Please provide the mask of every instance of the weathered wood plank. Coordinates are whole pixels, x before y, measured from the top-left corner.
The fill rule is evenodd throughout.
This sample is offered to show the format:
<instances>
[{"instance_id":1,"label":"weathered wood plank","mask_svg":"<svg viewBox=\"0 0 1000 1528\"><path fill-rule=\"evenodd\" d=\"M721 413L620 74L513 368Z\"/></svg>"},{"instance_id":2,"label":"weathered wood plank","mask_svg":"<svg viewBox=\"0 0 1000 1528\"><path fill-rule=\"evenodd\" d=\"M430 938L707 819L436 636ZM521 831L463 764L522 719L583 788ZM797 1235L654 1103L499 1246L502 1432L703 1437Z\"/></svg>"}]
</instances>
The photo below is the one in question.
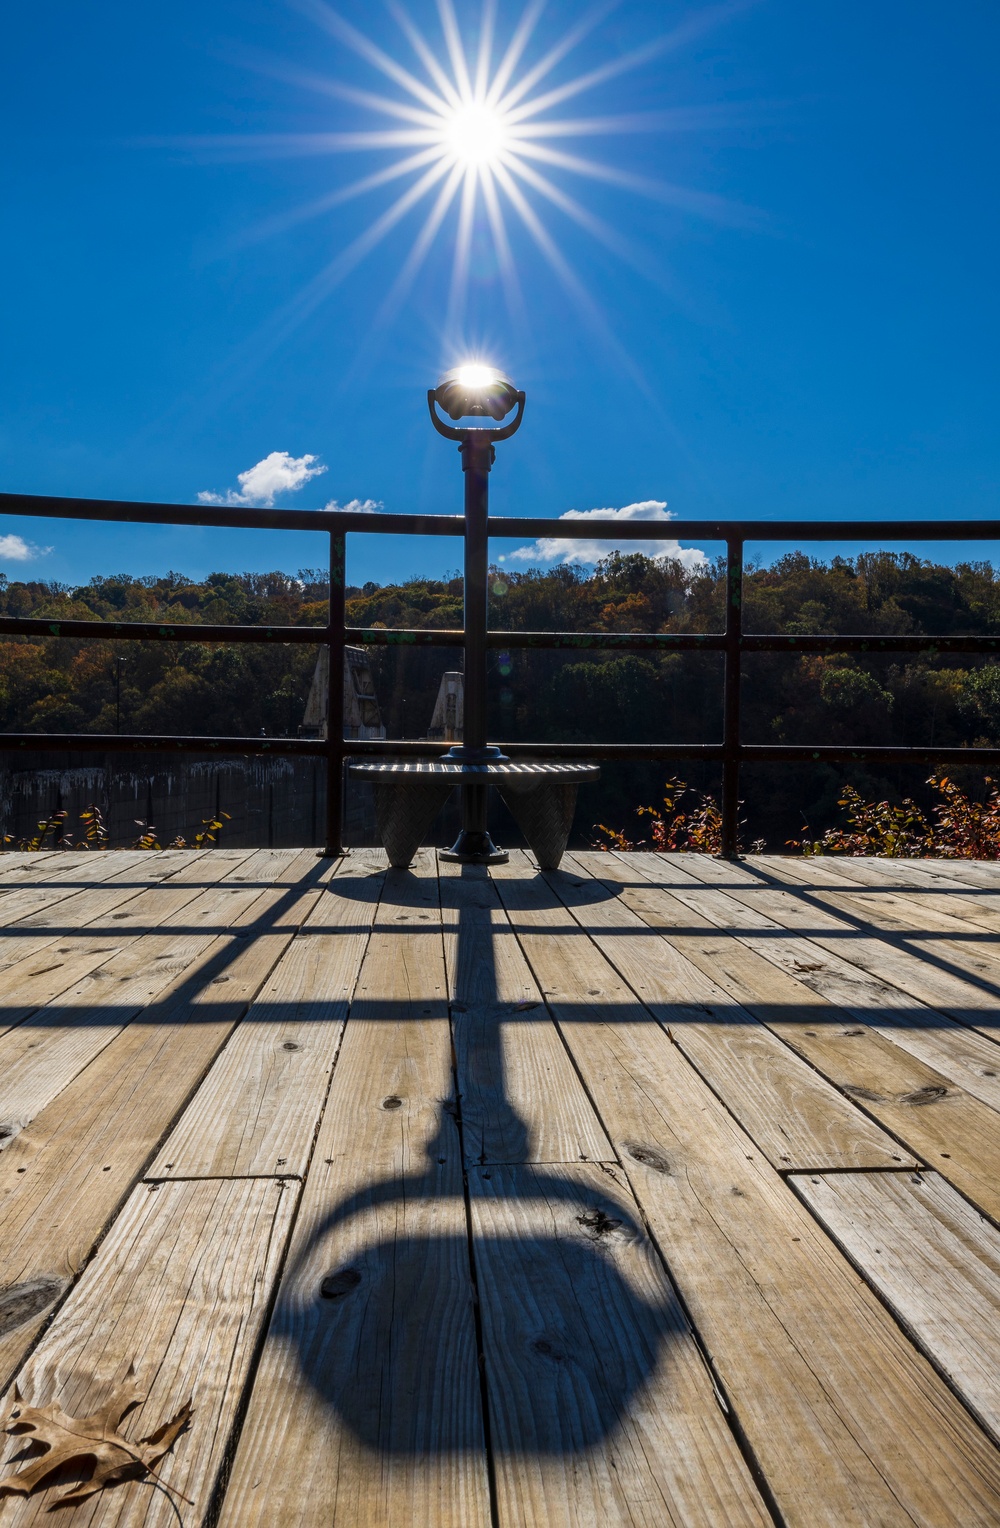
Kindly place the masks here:
<instances>
[{"instance_id":1,"label":"weathered wood plank","mask_svg":"<svg viewBox=\"0 0 1000 1528\"><path fill-rule=\"evenodd\" d=\"M725 889L732 887L758 884L758 879L747 870L748 859L729 860L702 853L662 854L651 851L621 853L614 851L620 859L645 870L647 875L668 890L678 889L675 861L683 861L684 879Z\"/></svg>"},{"instance_id":2,"label":"weathered wood plank","mask_svg":"<svg viewBox=\"0 0 1000 1528\"><path fill-rule=\"evenodd\" d=\"M102 853L57 856L52 865L0 894L0 929L5 940L12 928L19 933L23 926L45 927L44 913L48 907L60 909L52 916L75 927L89 920L90 899L113 884L139 895L160 884L174 880L201 885L213 884L260 851L246 850L169 850L154 852L109 851ZM97 907L104 906L99 897ZM5 954L6 942L0 948Z\"/></svg>"},{"instance_id":3,"label":"weathered wood plank","mask_svg":"<svg viewBox=\"0 0 1000 1528\"><path fill-rule=\"evenodd\" d=\"M156 867L151 876L129 867L110 873L106 867L111 856L94 856L96 881L89 887L74 877L74 884L64 886L61 892L40 882L29 891L18 893L19 906L11 907L6 932L0 934L0 1035L20 1022L35 1009L51 1001L94 965L88 964L91 954L114 950L124 917L106 921L148 892L151 884L157 885L182 871L183 862L178 854L172 856L173 866ZM164 913L170 908L166 899L162 899Z\"/></svg>"},{"instance_id":4,"label":"weathered wood plank","mask_svg":"<svg viewBox=\"0 0 1000 1528\"><path fill-rule=\"evenodd\" d=\"M710 967L688 961L683 947L653 931L629 905L627 884L616 896L619 862L605 855L599 863L568 855L568 871L551 874L546 879L572 915L656 1019L669 1026L672 1038L777 1169L784 1171L826 1162L832 1167L879 1168L916 1164L914 1159L750 1012L710 977Z\"/></svg>"},{"instance_id":5,"label":"weathered wood plank","mask_svg":"<svg viewBox=\"0 0 1000 1528\"><path fill-rule=\"evenodd\" d=\"M923 927L922 915L937 914L953 920L969 934L970 926L1000 933L1000 894L965 890L953 881L920 870L910 863L888 859L878 863L865 858L851 856L794 858L772 857L747 857L748 868L778 883L854 892L859 896L862 910L875 900L885 898L888 905L911 909L918 921L912 926Z\"/></svg>"},{"instance_id":6,"label":"weathered wood plank","mask_svg":"<svg viewBox=\"0 0 1000 1528\"><path fill-rule=\"evenodd\" d=\"M828 1001L814 985L828 982L832 956L809 961L807 942L790 937L748 943L722 932L680 901L679 893L667 894L652 886L628 886L622 897L649 925L669 930L669 938L736 1001L777 1034L864 1111L872 1115L916 1156L930 1163L989 1214L1000 1215L1000 1134L996 1112L953 1082L949 1074L925 1065L914 1052L918 1047L903 1027L881 1027L875 996L865 1005L859 997L857 983L852 977L842 1010ZM925 1049L948 1055L941 1030L927 1027ZM730 916L711 903L716 918Z\"/></svg>"},{"instance_id":7,"label":"weathered wood plank","mask_svg":"<svg viewBox=\"0 0 1000 1528\"><path fill-rule=\"evenodd\" d=\"M756 887L736 883L737 875L750 876L742 867L730 866L727 872L730 879L723 892L715 883L700 893L677 889L674 894L707 911L728 899L739 904L745 925L765 929L770 922L805 937L823 951L846 962L887 984L994 1039L1000 1037L1000 973L978 946L965 941L961 949L947 947L956 941L928 941L920 946L891 938L860 921L854 922L824 909L812 893L775 888L755 877ZM713 868L710 873L717 878L720 873Z\"/></svg>"},{"instance_id":8,"label":"weathered wood plank","mask_svg":"<svg viewBox=\"0 0 1000 1528\"><path fill-rule=\"evenodd\" d=\"M806 1203L950 1381L995 1440L1000 1442L1000 1233L936 1174L799 1175L789 1179Z\"/></svg>"},{"instance_id":9,"label":"weathered wood plank","mask_svg":"<svg viewBox=\"0 0 1000 1528\"><path fill-rule=\"evenodd\" d=\"M86 980L111 958L121 952L124 941L105 936L56 947L51 941L49 950L21 961L13 972L0 973L0 977L11 977L7 993L0 995L0 1037L60 997L62 993Z\"/></svg>"},{"instance_id":10,"label":"weathered wood plank","mask_svg":"<svg viewBox=\"0 0 1000 1528\"><path fill-rule=\"evenodd\" d=\"M953 883L972 890L1000 892L1000 862L941 858L931 861L920 858L896 861L897 865L917 867L921 870L930 870L935 874ZM875 857L865 857L869 864L879 862Z\"/></svg>"},{"instance_id":11,"label":"weathered wood plank","mask_svg":"<svg viewBox=\"0 0 1000 1528\"><path fill-rule=\"evenodd\" d=\"M41 865L51 863L64 857L63 852L54 850L28 851L9 848L0 848L0 880L5 883L16 879L20 873L37 869Z\"/></svg>"},{"instance_id":12,"label":"weathered wood plank","mask_svg":"<svg viewBox=\"0 0 1000 1528\"><path fill-rule=\"evenodd\" d=\"M432 875L389 870L344 1038L220 1520L221 1528L487 1528L490 1514L460 1148L454 1111L451 1050L436 882Z\"/></svg>"},{"instance_id":13,"label":"weathered wood plank","mask_svg":"<svg viewBox=\"0 0 1000 1528\"><path fill-rule=\"evenodd\" d=\"M102 965L108 954L117 953L127 935L149 931L194 900L202 888L222 877L228 865L224 861L201 873L190 861L202 855L183 857L180 851L171 853L172 864L145 869L125 868L101 884L79 890L54 906L27 912L0 937L0 1035L72 987L81 975Z\"/></svg>"},{"instance_id":14,"label":"weathered wood plank","mask_svg":"<svg viewBox=\"0 0 1000 1528\"><path fill-rule=\"evenodd\" d=\"M515 861L493 872L532 965L622 1160L648 1222L788 1528L843 1528L846 1524L936 1528L985 1527L1000 1518L1000 1456L949 1389L662 1030L654 1026L594 945L572 938L568 913ZM561 953L572 939L572 961Z\"/></svg>"},{"instance_id":15,"label":"weathered wood plank","mask_svg":"<svg viewBox=\"0 0 1000 1528\"><path fill-rule=\"evenodd\" d=\"M829 947L807 939L746 905L713 898L689 899L681 891L660 906L676 929L725 930L855 1020L878 1030L883 1036L991 1106L1000 1110L1000 1068L995 1041L930 1004L904 993L869 970L862 971ZM631 898L643 898L642 883L648 873L656 885L656 870L637 873L639 883L628 891ZM730 942L724 939L719 947L728 952ZM979 1017L987 1018L989 1009L983 1008Z\"/></svg>"},{"instance_id":16,"label":"weathered wood plank","mask_svg":"<svg viewBox=\"0 0 1000 1528\"><path fill-rule=\"evenodd\" d=\"M219 937L196 972L180 979L136 1022L126 1027L0 1155L0 1289L8 1292L32 1286L34 1298L19 1302L16 1321L0 1324L0 1386L6 1384L50 1310L82 1267L106 1224L149 1160L319 896L328 869L313 858L298 887L285 883L265 892L227 934Z\"/></svg>"},{"instance_id":17,"label":"weathered wood plank","mask_svg":"<svg viewBox=\"0 0 1000 1528\"><path fill-rule=\"evenodd\" d=\"M368 939L384 877L384 857L357 852L338 866L326 889L163 1146L148 1174L150 1178L275 1175L303 1177L329 1084L340 1038Z\"/></svg>"},{"instance_id":18,"label":"weathered wood plank","mask_svg":"<svg viewBox=\"0 0 1000 1528\"><path fill-rule=\"evenodd\" d=\"M1000 957L992 951L993 936L1000 927L1000 914L984 914L987 926L980 929L950 911L931 908L927 899L883 887L862 887L819 865L808 878L797 879L793 885L806 905L828 909L851 924L889 936L893 943L928 964L987 977L996 988L1000 978ZM794 893L791 875L784 875L782 885Z\"/></svg>"},{"instance_id":19,"label":"weathered wood plank","mask_svg":"<svg viewBox=\"0 0 1000 1528\"><path fill-rule=\"evenodd\" d=\"M643 1227L636 1202L613 1168L575 1165L475 1168L470 1171L470 1191L500 1525L700 1525L704 1528L772 1523L733 1437L682 1308Z\"/></svg>"},{"instance_id":20,"label":"weathered wood plank","mask_svg":"<svg viewBox=\"0 0 1000 1528\"><path fill-rule=\"evenodd\" d=\"M120 860L114 853L68 854L47 857L47 865L38 867L35 874L24 874L0 884L0 929L7 929L32 912L41 912L73 898L82 900L87 892L111 880L128 880L136 892L149 882L144 874L139 877L138 854L127 853ZM170 852L173 865L158 867L157 879L181 862L179 853Z\"/></svg>"},{"instance_id":21,"label":"weathered wood plank","mask_svg":"<svg viewBox=\"0 0 1000 1528\"><path fill-rule=\"evenodd\" d=\"M132 1365L149 1396L125 1424L128 1437L140 1437L162 1424L190 1397L194 1408L193 1420L157 1473L195 1505L181 1508L182 1520L203 1523L225 1452L291 1224L296 1189L271 1181L215 1181L137 1187L90 1267L19 1376L19 1389L32 1404L43 1405L56 1397L71 1414L86 1415L102 1404ZM99 1528L166 1528L177 1523L177 1511L164 1492L137 1481L105 1491L73 1510L73 1522ZM2 1519L13 1528L52 1522L49 1510L56 1492L50 1489L25 1500L6 1500ZM11 1457L24 1443L16 1438L5 1452Z\"/></svg>"},{"instance_id":22,"label":"weathered wood plank","mask_svg":"<svg viewBox=\"0 0 1000 1528\"><path fill-rule=\"evenodd\" d=\"M0 1124L6 1130L0 1149L72 1080L117 1034L174 981L188 979L216 938L252 907L262 893L256 876L253 883L241 888L226 884L159 886L150 896L163 898L159 908L136 912L132 903L119 915L123 931L136 919L141 929L154 919L158 932L117 939L118 948L109 955L102 952L108 936L95 936L96 968L60 994L59 998L0 1037ZM260 873L278 873L281 863L269 858Z\"/></svg>"},{"instance_id":23,"label":"weathered wood plank","mask_svg":"<svg viewBox=\"0 0 1000 1528\"><path fill-rule=\"evenodd\" d=\"M468 1162L491 1163L600 1161L613 1159L613 1152L558 1032L553 1024L497 894L483 866L440 863L440 892L465 1155Z\"/></svg>"}]
</instances>

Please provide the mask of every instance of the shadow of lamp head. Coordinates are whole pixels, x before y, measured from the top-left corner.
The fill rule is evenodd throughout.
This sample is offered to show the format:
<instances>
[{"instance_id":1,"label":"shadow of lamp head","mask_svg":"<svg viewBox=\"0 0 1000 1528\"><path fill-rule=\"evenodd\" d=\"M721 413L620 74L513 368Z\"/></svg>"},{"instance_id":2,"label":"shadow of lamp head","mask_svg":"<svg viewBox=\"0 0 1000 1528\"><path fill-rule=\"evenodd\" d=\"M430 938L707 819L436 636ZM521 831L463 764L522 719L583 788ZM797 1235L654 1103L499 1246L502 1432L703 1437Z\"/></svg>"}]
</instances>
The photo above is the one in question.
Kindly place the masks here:
<instances>
[{"instance_id":1,"label":"shadow of lamp head","mask_svg":"<svg viewBox=\"0 0 1000 1528\"><path fill-rule=\"evenodd\" d=\"M573 1455L612 1435L636 1404L639 1393L669 1356L670 1340L687 1335L681 1307L669 1287L629 1276L639 1233L618 1217L575 1199L560 1207L555 1232L529 1213L519 1236L477 1235L474 1240L479 1300L484 1311L483 1340L491 1403L507 1414L508 1425L492 1428L494 1447L515 1456ZM475 1326L470 1314L477 1295L470 1276L468 1237L457 1228L452 1234L408 1234L356 1244L349 1257L301 1287L295 1308L279 1302L271 1332L282 1340L328 1354L330 1361L305 1368L314 1390L362 1444L381 1453L454 1455L483 1449ZM452 1319L465 1302L471 1319ZM631 1257L620 1256L631 1242Z\"/></svg>"}]
</instances>

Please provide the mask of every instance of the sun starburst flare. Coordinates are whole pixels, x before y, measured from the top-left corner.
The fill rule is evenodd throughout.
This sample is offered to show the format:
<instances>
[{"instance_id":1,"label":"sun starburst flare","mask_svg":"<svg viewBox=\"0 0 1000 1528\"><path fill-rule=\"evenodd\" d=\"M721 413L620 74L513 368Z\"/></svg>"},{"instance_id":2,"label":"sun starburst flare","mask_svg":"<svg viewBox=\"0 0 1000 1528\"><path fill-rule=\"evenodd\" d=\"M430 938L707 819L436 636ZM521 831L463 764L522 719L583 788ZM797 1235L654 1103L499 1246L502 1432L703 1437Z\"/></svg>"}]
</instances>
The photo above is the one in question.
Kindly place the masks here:
<instances>
[{"instance_id":1,"label":"sun starburst flare","mask_svg":"<svg viewBox=\"0 0 1000 1528\"><path fill-rule=\"evenodd\" d=\"M474 47L463 38L452 0L436 0L442 38L433 46L398 0L387 1L411 60L405 64L320 0L295 0L297 8L393 86L393 95L267 62L266 72L357 108L363 125L346 132L198 139L197 146L243 155L388 154L380 167L256 228L252 237L262 237L395 186L397 193L287 306L277 324L286 330L299 322L420 207L421 219L375 319L383 328L402 305L437 241L452 244L451 273L444 337L453 345L463 332L474 240L478 231L489 240L511 312L523 317L524 306L508 223L517 223L570 296L614 345L606 320L559 245L545 214L556 212L647 276L658 277L654 262L569 189L574 182L612 185L621 191L724 222L741 221L744 211L713 195L682 188L566 149L565 142L619 135L698 130L726 119L726 109L707 107L593 116L559 115L569 103L675 50L745 6L746 0L701 9L669 32L570 78L560 78L560 66L612 10L615 0L590 10L536 58L528 60L545 0L530 0L503 47L497 45L497 0L484 0Z\"/></svg>"}]
</instances>

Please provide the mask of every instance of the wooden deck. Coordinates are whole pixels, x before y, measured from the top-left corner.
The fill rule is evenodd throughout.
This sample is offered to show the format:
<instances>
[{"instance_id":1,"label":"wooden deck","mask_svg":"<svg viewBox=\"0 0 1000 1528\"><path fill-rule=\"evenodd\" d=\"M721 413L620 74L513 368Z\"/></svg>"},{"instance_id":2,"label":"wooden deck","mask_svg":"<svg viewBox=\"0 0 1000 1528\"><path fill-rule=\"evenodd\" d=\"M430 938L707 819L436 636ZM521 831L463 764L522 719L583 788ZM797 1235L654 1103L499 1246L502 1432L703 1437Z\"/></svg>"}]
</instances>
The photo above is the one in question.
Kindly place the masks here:
<instances>
[{"instance_id":1,"label":"wooden deck","mask_svg":"<svg viewBox=\"0 0 1000 1528\"><path fill-rule=\"evenodd\" d=\"M891 1528L1000 1525L1000 865L581 854L543 878L523 854L495 872L441 865L425 850L412 872L387 871L375 850L331 864L306 851L217 851L5 856L0 860L0 1389L82 1414L97 1408L133 1362L149 1395L128 1431L147 1434L192 1394L195 1418L160 1472L193 1506L137 1481L49 1519L51 1493L0 1502L0 1528L40 1523L288 1528L608 1524Z\"/></svg>"}]
</instances>

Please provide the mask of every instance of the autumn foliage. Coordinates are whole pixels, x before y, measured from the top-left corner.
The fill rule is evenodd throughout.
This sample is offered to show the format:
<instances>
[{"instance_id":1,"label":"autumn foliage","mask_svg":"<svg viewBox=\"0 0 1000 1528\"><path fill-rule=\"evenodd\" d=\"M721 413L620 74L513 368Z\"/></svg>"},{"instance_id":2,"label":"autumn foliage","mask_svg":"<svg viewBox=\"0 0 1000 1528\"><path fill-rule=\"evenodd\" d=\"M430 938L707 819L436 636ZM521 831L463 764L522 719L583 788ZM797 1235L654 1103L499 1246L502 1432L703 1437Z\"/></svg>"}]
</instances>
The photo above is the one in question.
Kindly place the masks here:
<instances>
[{"instance_id":1,"label":"autumn foliage","mask_svg":"<svg viewBox=\"0 0 1000 1528\"><path fill-rule=\"evenodd\" d=\"M649 838L633 842L624 832L602 825L597 825L598 840L597 847L622 850L651 849L658 852L696 852L717 854L721 852L722 813L717 799L711 795L690 789L686 783L675 777L666 780L662 807L645 806L637 808L637 815L648 830Z\"/></svg>"},{"instance_id":2,"label":"autumn foliage","mask_svg":"<svg viewBox=\"0 0 1000 1528\"><path fill-rule=\"evenodd\" d=\"M113 574L76 586L0 580L0 615L188 624L193 640L139 644L48 635L0 640L0 731L234 735L294 736L302 720L317 653L310 645L210 645L194 641L200 623L323 626L327 616L326 572L302 568L298 573L213 574L199 581L176 572L142 579ZM1000 646L997 659L958 653L759 653L744 659L743 738L748 743L1000 748ZM497 742L717 743L722 733L722 656L716 652L584 651L569 645L554 651L493 651L488 683L491 732ZM1000 572L984 561L947 567L904 553L876 552L821 561L796 551L767 566L748 566L744 587L744 628L749 633L1000 636ZM717 558L696 563L613 552L593 569L562 565L533 570L498 564L490 571L490 625L513 631L601 632L614 641L634 633L712 634L724 625L725 564ZM974 841L982 772L951 770L970 810L926 785L927 766L830 765L819 761L787 768L747 767L740 778L749 833L782 850L792 837L820 843L828 830L886 843L923 841L924 828L878 815L879 802L905 816L908 797L936 834ZM443 672L459 666L458 652L407 645L368 649L382 716L391 737L425 736ZM456 575L347 587L347 622L350 627L456 628L462 625L463 579ZM636 803L656 801L663 775L655 765L628 760L604 767L600 783L581 794L580 821L629 825ZM663 806L630 837L712 843L712 812L688 794L675 810ZM692 763L683 767L691 789L709 798L718 790L718 766ZM847 786L872 807L863 824L840 826ZM935 813L938 804L956 819L948 829Z\"/></svg>"},{"instance_id":3,"label":"autumn foliage","mask_svg":"<svg viewBox=\"0 0 1000 1528\"><path fill-rule=\"evenodd\" d=\"M793 842L807 855L832 854L996 860L1000 857L1000 789L989 776L984 779L984 800L974 800L946 775L935 775L928 782L938 798L928 818L908 797L897 807L886 801L865 801L853 787L845 786L840 802L846 813L848 826L829 829L818 839Z\"/></svg>"},{"instance_id":4,"label":"autumn foliage","mask_svg":"<svg viewBox=\"0 0 1000 1528\"><path fill-rule=\"evenodd\" d=\"M928 817L909 797L896 807L888 801L865 800L853 786L845 785L839 803L846 813L846 825L831 828L815 839L790 840L788 846L808 856L831 854L907 858L929 858L1000 860L1000 787L989 777L984 777L983 801L973 799L946 775L936 774L927 781L937 798ZM721 853L721 808L713 795L690 790L686 783L673 777L666 782L662 807L639 807L636 812L641 822L648 821L648 838L632 838L620 830L597 824L597 847L605 850ZM761 842L753 843L751 852L761 852Z\"/></svg>"}]
</instances>

